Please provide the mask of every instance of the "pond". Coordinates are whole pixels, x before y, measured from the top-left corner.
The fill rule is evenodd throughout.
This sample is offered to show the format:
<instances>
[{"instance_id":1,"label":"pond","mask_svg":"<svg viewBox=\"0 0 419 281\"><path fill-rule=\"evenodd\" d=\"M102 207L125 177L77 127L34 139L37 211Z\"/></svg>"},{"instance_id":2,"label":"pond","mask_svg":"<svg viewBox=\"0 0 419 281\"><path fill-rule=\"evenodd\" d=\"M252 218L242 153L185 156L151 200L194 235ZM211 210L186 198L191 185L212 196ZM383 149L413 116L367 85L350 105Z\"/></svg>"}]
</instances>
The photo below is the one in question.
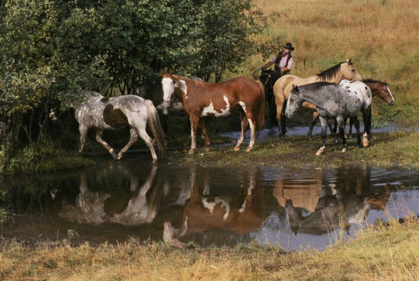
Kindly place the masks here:
<instances>
[{"instance_id":1,"label":"pond","mask_svg":"<svg viewBox=\"0 0 419 281\"><path fill-rule=\"evenodd\" d=\"M187 167L164 163L155 164L128 157L119 162L108 159L97 159L97 165L82 171L39 175L2 175L0 191L2 206L11 209L14 214L9 222L0 225L0 236L22 240L48 239L52 240L68 238L76 244L88 241L94 245L107 241L111 243L122 242L134 237L143 240L162 241L164 225L174 233L174 237L183 242L193 242L204 247L211 245L228 246L255 241L263 245L279 245L290 250L311 248L322 249L340 239L352 238L357 230L371 225L378 220L387 221L390 216L397 218L419 213L419 172L406 169L387 170L360 165L335 169L289 169L268 167L242 168L225 168Z\"/></svg>"}]
</instances>

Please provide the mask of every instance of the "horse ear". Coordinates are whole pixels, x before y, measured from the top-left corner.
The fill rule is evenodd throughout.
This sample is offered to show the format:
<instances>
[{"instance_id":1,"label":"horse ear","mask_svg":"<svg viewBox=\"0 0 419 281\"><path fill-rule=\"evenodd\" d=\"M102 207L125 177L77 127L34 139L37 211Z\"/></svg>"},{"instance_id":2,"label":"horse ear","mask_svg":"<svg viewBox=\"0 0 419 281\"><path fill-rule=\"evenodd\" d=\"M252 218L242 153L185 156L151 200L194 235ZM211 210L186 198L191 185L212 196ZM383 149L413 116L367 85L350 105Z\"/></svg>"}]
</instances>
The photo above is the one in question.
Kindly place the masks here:
<instances>
[{"instance_id":1,"label":"horse ear","mask_svg":"<svg viewBox=\"0 0 419 281\"><path fill-rule=\"evenodd\" d=\"M352 65L352 62L350 58L348 61L349 66L350 65Z\"/></svg>"},{"instance_id":2,"label":"horse ear","mask_svg":"<svg viewBox=\"0 0 419 281\"><path fill-rule=\"evenodd\" d=\"M292 87L292 91L293 89L296 93L297 92L299 91L299 87L298 86L293 84Z\"/></svg>"}]
</instances>

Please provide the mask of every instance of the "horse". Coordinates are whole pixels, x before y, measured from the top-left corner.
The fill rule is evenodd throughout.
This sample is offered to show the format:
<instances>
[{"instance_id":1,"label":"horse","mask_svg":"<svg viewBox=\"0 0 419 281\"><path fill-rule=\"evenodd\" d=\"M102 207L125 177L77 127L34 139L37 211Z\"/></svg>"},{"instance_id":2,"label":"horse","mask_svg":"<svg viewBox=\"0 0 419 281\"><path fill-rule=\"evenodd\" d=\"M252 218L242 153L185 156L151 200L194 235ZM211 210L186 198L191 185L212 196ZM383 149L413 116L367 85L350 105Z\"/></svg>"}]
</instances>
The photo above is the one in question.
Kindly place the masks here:
<instances>
[{"instance_id":1,"label":"horse","mask_svg":"<svg viewBox=\"0 0 419 281\"><path fill-rule=\"evenodd\" d=\"M388 83L379 81L377 80L370 79L366 79L362 81L371 89L373 97L377 95L381 100L385 101L388 105L388 106L392 106L395 105L394 97L393 96L388 86ZM352 138L352 127L353 123L351 121L350 123L348 135L348 138Z\"/></svg>"},{"instance_id":2,"label":"horse","mask_svg":"<svg viewBox=\"0 0 419 281\"><path fill-rule=\"evenodd\" d=\"M284 137L286 132L286 122L284 114L285 110L284 104L286 99L288 99L293 85L299 86L317 82L330 82L339 83L343 79L354 81L361 81L362 79L350 59L340 63L316 75L311 76L307 78L303 78L293 75L283 75L275 84L273 90L277 107L277 117L279 129L279 135ZM307 102L303 103L303 108L317 109L315 106ZM311 135L311 130L308 134Z\"/></svg>"},{"instance_id":3,"label":"horse","mask_svg":"<svg viewBox=\"0 0 419 281\"><path fill-rule=\"evenodd\" d=\"M71 108L75 108L75 117L79 124L80 140L80 144L78 152L81 153L83 149L88 129L91 128L96 128L96 140L106 148L115 160L120 160L125 152L137 141L139 136L144 140L151 151L153 162L158 160L152 141L146 131L146 126L148 122L160 152L160 156L164 158L166 152L165 141L165 136L162 130L156 109L151 101L133 95L129 95L107 98L96 92L88 91L81 91L80 94L84 101L76 103L64 98L61 105L64 109ZM127 145L116 155L113 148L101 138L104 130L115 130L126 126L130 125L130 139ZM57 120L54 108L49 115L52 120ZM60 92L58 96L62 96L66 93Z\"/></svg>"},{"instance_id":4,"label":"horse","mask_svg":"<svg viewBox=\"0 0 419 281\"><path fill-rule=\"evenodd\" d=\"M302 86L297 86L293 85L287 104L285 113L288 118L292 118L297 110L305 101L315 105L319 114L322 127L322 145L315 155L319 155L324 151L326 138L327 124L329 120L336 120L338 124L343 143L342 153L347 150L346 139L344 136L345 132L345 118L352 118L362 111L365 120L368 120L371 108L370 108L372 96L371 91L364 83L347 81L348 84L356 84L351 88L357 90L350 90L346 84L343 87L335 83L321 82L314 83ZM359 130L359 121L355 119L355 126L357 130L357 144L361 147L361 140ZM367 137L368 131L367 127L364 136L364 146L368 145Z\"/></svg>"},{"instance_id":5,"label":"horse","mask_svg":"<svg viewBox=\"0 0 419 281\"><path fill-rule=\"evenodd\" d=\"M366 79L362 81L362 82L367 85L370 89L373 97L377 95L378 95L380 99L386 102L389 106L393 106L395 103L394 98L386 82L382 82L377 80L370 79ZM311 133L316 122L319 116L317 112L316 111L313 115L313 120L310 126L309 132L309 136L311 139ZM353 123L351 119L349 129L348 138L352 138L352 127ZM336 132L336 126L333 131Z\"/></svg>"},{"instance_id":6,"label":"horse","mask_svg":"<svg viewBox=\"0 0 419 281\"><path fill-rule=\"evenodd\" d=\"M236 151L240 150L248 124L250 124L251 134L250 142L246 152L252 151L255 140L255 131L260 131L264 123L264 117L265 95L263 85L259 82L248 78L242 77L235 78L221 83L215 84L208 83L204 81L198 81L174 75L171 72L167 73L161 72L164 97L164 101L169 101L173 93L181 101L184 108L190 119L191 127L191 147L188 154L194 154L196 147L196 137L198 126L200 126L204 137L207 150L210 146L210 142L207 134L204 120L200 118L206 116L222 117L230 115L236 109L240 110L241 124L241 135L234 149Z\"/></svg>"},{"instance_id":7,"label":"horse","mask_svg":"<svg viewBox=\"0 0 419 281\"><path fill-rule=\"evenodd\" d=\"M265 89L265 98L268 102L269 116L271 124L273 125L277 122L276 115L277 115L276 108L275 100L274 96L273 89L275 82L282 76L276 71L263 68L261 70L261 74L259 78L259 80L263 85Z\"/></svg>"}]
</instances>

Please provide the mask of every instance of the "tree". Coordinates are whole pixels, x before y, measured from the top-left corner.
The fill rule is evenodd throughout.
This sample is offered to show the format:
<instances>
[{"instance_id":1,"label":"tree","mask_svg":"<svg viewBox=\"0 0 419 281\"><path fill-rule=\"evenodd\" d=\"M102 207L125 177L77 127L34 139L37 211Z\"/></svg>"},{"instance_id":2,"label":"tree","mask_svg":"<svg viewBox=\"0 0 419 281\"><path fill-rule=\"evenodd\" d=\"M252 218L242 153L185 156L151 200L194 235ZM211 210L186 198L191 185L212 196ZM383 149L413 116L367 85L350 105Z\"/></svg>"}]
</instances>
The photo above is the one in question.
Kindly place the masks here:
<instances>
[{"instance_id":1,"label":"tree","mask_svg":"<svg viewBox=\"0 0 419 281\"><path fill-rule=\"evenodd\" d=\"M206 0L202 6L202 41L200 49L194 63L194 73L205 80L208 81L213 73L216 82L220 82L225 71L234 71L236 67L242 63L250 56L257 52L258 43L253 40L251 36L260 33L265 26L266 21L261 12L254 4L252 0L227 0L223 1L211 0Z\"/></svg>"}]
</instances>

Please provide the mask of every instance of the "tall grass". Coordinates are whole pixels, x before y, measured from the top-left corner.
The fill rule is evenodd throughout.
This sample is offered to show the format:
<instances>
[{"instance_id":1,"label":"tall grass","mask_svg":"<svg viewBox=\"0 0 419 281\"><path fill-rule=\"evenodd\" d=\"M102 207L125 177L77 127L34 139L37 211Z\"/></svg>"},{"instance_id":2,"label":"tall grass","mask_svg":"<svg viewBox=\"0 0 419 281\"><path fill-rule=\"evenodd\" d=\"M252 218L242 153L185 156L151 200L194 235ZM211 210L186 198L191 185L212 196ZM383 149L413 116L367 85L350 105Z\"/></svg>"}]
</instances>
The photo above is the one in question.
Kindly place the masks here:
<instances>
[{"instance_id":1,"label":"tall grass","mask_svg":"<svg viewBox=\"0 0 419 281\"><path fill-rule=\"evenodd\" d=\"M277 42L278 48L288 42L292 42L296 49L293 54L295 62L293 67L292 74L304 77L316 74L346 59L352 58L357 69L363 78L371 78L388 81L396 101L396 106L390 108L384 103L374 100L373 105L373 115L381 122L403 120L416 121L419 115L419 50L417 46L419 39L419 6L416 0L291 0L284 1L269 0L256 0L256 4L261 8L266 16L276 12L279 16L271 17L269 28L254 39L262 42L273 40ZM266 63L267 59L260 56L255 56L248 59L238 72L249 77L253 71Z\"/></svg>"},{"instance_id":2,"label":"tall grass","mask_svg":"<svg viewBox=\"0 0 419 281\"><path fill-rule=\"evenodd\" d=\"M75 248L65 243L58 246L51 244L44 244L31 248L12 243L3 245L0 252L0 279L5 280L175 280L419 280L419 227L418 220L411 219L402 225L393 220L390 224L368 228L362 231L361 235L348 244L335 245L322 252L311 250L303 252L286 252L278 247L262 247L256 244L231 248L216 248L181 250L162 243L140 243L134 240L118 245L104 244L98 247L92 247L87 244Z\"/></svg>"}]
</instances>

